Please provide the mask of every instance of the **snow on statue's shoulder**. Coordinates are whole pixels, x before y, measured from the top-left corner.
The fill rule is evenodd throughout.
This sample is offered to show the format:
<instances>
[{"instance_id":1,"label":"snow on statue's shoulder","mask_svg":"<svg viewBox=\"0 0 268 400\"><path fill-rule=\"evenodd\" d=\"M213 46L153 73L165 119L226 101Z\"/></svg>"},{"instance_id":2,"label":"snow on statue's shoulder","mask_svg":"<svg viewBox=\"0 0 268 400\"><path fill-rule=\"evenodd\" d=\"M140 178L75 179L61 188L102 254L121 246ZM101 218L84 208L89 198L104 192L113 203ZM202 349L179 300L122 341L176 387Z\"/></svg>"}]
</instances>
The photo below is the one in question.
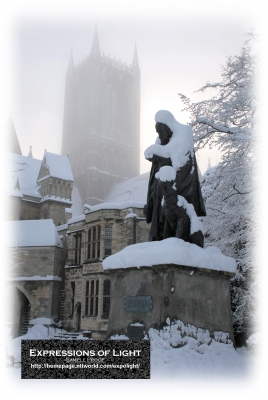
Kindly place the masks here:
<instances>
[{"instance_id":1,"label":"snow on statue's shoulder","mask_svg":"<svg viewBox=\"0 0 268 400\"><path fill-rule=\"evenodd\" d=\"M173 264L223 271L234 273L236 272L236 263L234 259L223 255L219 249L215 247L208 247L204 249L200 247L177 238L170 238L160 241L155 241L142 243L131 245L119 252L106 258L103 262L103 266L104 270L136 267L149 267L154 265L169 264Z\"/></svg>"},{"instance_id":2,"label":"snow on statue's shoulder","mask_svg":"<svg viewBox=\"0 0 268 400\"><path fill-rule=\"evenodd\" d=\"M169 111L161 110L156 113L155 120L157 122L166 124L171 130L173 134L168 144L164 146L160 144L159 140L156 140L156 143L150 146L145 150L144 154L145 158L149 160L151 158L155 155L166 158L171 158L172 164L176 171L186 164L189 159L189 155L193 156L194 143L193 138L193 134L192 130L190 126L179 123Z\"/></svg>"}]
</instances>

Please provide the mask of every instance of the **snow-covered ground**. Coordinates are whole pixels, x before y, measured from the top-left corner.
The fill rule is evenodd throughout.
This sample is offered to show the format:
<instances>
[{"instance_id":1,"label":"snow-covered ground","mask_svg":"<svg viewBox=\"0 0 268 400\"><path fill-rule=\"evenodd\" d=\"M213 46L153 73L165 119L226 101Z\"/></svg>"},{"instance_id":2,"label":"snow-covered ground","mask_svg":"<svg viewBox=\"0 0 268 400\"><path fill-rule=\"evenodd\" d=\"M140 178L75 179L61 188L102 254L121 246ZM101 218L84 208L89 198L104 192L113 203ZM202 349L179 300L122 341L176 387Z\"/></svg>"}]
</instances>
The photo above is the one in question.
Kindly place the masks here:
<instances>
[{"instance_id":1,"label":"snow-covered ground","mask_svg":"<svg viewBox=\"0 0 268 400\"><path fill-rule=\"evenodd\" d=\"M50 339L59 331L53 328L37 324L28 330L28 334L7 342L7 353L15 357L15 367L6 368L6 376L9 390L16 392L22 398L28 398L32 392L35 398L49 398L50 388L54 395L59 394L66 398L71 398L81 390L81 394L92 393L102 399L113 396L120 398L119 393L124 394L126 399L138 397L142 399L149 397L165 399L175 395L179 398L188 399L201 399L224 398L228 395L230 399L240 398L239 393L235 396L236 390L242 394L247 386L248 390L243 396L243 400L253 390L258 374L257 370L260 357L256 349L260 340L260 334L254 335L248 342L248 347L235 350L227 335L221 332L217 332L212 335L208 332L190 325L185 325L180 321L173 322L167 321L168 325L161 331L150 329L149 334L151 345L151 380L121 380L116 382L105 380L105 389L101 380L68 380L21 380L20 354L21 339ZM111 339L127 339L123 336L118 336ZM101 390L102 396L98 395Z\"/></svg>"}]
</instances>

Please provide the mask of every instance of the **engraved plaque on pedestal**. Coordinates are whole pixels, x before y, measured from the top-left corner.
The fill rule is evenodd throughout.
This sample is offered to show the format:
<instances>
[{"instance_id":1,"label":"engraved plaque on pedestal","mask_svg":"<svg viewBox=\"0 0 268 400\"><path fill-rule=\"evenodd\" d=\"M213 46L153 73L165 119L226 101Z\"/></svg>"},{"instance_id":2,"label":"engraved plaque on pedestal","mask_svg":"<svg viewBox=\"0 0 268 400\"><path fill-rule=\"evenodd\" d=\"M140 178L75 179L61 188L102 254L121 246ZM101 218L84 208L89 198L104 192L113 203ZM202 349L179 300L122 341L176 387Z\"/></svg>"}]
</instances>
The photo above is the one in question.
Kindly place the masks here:
<instances>
[{"instance_id":1,"label":"engraved plaque on pedestal","mask_svg":"<svg viewBox=\"0 0 268 400\"><path fill-rule=\"evenodd\" d=\"M152 300L151 296L135 296L131 297L127 296L129 297L125 297L124 306L124 310L128 312L148 312L152 310Z\"/></svg>"}]
</instances>

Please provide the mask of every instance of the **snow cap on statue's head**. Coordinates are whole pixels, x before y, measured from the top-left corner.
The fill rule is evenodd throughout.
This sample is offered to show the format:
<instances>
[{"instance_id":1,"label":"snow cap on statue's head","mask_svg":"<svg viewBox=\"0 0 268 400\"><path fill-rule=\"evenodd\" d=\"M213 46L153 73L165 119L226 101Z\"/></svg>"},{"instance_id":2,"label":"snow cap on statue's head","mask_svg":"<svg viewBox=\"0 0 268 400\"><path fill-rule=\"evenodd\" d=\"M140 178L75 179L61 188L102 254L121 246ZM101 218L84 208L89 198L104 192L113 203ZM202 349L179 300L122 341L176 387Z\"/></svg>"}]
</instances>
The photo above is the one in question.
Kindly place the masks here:
<instances>
[{"instance_id":1,"label":"snow cap on statue's head","mask_svg":"<svg viewBox=\"0 0 268 400\"><path fill-rule=\"evenodd\" d=\"M173 131L173 126L175 119L172 113L166 110L160 110L156 113L155 117L155 121L159 123L162 123L166 125Z\"/></svg>"}]
</instances>

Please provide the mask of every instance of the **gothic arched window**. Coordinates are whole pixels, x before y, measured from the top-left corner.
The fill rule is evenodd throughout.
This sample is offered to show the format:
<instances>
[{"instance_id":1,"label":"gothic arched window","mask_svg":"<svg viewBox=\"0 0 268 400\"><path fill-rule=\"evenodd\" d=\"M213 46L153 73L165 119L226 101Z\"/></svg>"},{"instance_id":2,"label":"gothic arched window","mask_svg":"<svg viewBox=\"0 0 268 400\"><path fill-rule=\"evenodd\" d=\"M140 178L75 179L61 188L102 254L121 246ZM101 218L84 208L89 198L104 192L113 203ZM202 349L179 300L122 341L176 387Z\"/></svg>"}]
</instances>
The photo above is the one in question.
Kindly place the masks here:
<instances>
[{"instance_id":1,"label":"gothic arched window","mask_svg":"<svg viewBox=\"0 0 268 400\"><path fill-rule=\"evenodd\" d=\"M94 305L94 280L91 281L90 296L90 315L93 315Z\"/></svg>"},{"instance_id":2,"label":"gothic arched window","mask_svg":"<svg viewBox=\"0 0 268 400\"><path fill-rule=\"evenodd\" d=\"M107 225L105 228L105 257L106 257L112 254L112 227L111 225Z\"/></svg>"},{"instance_id":3,"label":"gothic arched window","mask_svg":"<svg viewBox=\"0 0 268 400\"><path fill-rule=\"evenodd\" d=\"M74 253L75 258L74 263L77 264L75 265L80 264L81 258L81 249L82 235L81 233L74 236L75 244L75 255Z\"/></svg>"},{"instance_id":4,"label":"gothic arched window","mask_svg":"<svg viewBox=\"0 0 268 400\"><path fill-rule=\"evenodd\" d=\"M85 301L85 315L88 315L89 298L89 281L86 281L86 286Z\"/></svg>"},{"instance_id":5,"label":"gothic arched window","mask_svg":"<svg viewBox=\"0 0 268 400\"><path fill-rule=\"evenodd\" d=\"M105 318L107 318L109 317L110 305L110 281L109 279L105 279L103 283L103 315L101 315Z\"/></svg>"},{"instance_id":6,"label":"gothic arched window","mask_svg":"<svg viewBox=\"0 0 268 400\"><path fill-rule=\"evenodd\" d=\"M101 228L99 225L93 227L88 230L88 244L87 255L88 259L91 259L100 258L100 244L101 232Z\"/></svg>"}]
</instances>

